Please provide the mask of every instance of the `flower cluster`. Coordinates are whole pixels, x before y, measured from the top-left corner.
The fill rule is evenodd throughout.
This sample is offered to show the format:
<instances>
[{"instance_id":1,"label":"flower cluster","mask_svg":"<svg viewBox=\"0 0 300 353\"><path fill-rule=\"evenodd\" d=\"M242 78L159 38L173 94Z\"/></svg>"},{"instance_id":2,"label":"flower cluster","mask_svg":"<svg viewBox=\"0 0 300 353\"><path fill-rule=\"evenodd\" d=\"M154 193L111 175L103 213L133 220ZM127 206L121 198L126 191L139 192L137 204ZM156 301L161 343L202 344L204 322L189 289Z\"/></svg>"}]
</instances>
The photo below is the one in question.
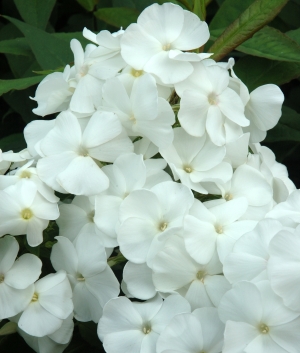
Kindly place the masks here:
<instances>
[{"instance_id":1,"label":"flower cluster","mask_svg":"<svg viewBox=\"0 0 300 353\"><path fill-rule=\"evenodd\" d=\"M272 151L260 143L279 120L284 96L277 86L270 84L259 87L251 93L234 72L234 59L219 64L198 50L210 39L207 24L191 13L172 3L151 5L143 11L135 24L115 33L105 31L95 34L84 28L83 35L92 42L84 50L77 39L70 41L74 56L74 66L67 65L63 72L50 73L38 86L34 99L38 105L34 112L41 116L59 112L54 120L37 120L28 124L24 131L27 148L19 153L0 152L0 245L0 319L9 319L19 333L36 352L62 352L71 340L74 318L81 322L93 321L98 324L98 335L107 353L193 353L197 352L226 353L295 353L300 351L299 331L300 327L300 193L289 178L285 166L277 162ZM50 259L55 272L40 278L42 262L36 255L25 253L18 257L19 246L15 236L26 235L29 247L36 247L43 243L43 232L51 221L56 220L59 230L52 247ZM125 262L121 285L111 268Z\"/></svg>"}]
</instances>

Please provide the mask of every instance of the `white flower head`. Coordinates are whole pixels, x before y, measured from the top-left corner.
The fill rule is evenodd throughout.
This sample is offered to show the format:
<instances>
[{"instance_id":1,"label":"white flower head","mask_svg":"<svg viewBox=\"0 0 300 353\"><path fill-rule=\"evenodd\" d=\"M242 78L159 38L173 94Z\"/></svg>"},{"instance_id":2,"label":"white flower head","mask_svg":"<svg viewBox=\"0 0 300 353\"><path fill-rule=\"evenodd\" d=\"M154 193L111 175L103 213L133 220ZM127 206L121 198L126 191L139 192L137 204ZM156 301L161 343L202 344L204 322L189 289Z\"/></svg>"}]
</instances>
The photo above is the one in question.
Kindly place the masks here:
<instances>
[{"instance_id":1,"label":"white flower head","mask_svg":"<svg viewBox=\"0 0 300 353\"><path fill-rule=\"evenodd\" d=\"M193 13L183 10L180 6L170 3L166 3L162 5L154 4L146 8L140 15L136 24L132 24L128 27L123 35L121 42L121 52L122 56L127 63L137 70L143 70L153 74L166 84L182 81L192 73L193 67L189 61L200 60L211 55L199 55L191 53L184 53L181 51L189 51L201 47L209 38L209 33L207 24L203 22Z\"/></svg>"},{"instance_id":2,"label":"white flower head","mask_svg":"<svg viewBox=\"0 0 300 353\"><path fill-rule=\"evenodd\" d=\"M33 283L37 280L41 273L42 263L40 259L36 256L31 254L25 254L16 259L19 249L18 242L12 237L6 236L0 239L0 320L16 315L23 311L30 301L34 291L34 287Z\"/></svg>"}]
</instances>

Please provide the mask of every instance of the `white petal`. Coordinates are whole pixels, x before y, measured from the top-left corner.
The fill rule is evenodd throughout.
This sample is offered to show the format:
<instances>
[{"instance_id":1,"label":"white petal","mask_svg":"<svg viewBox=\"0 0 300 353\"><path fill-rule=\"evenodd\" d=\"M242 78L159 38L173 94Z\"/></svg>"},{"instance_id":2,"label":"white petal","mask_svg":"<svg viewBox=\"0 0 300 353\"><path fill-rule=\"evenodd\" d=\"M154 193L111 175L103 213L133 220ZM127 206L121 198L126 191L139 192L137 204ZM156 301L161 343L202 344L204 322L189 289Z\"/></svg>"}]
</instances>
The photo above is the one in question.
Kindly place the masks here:
<instances>
[{"instance_id":1,"label":"white petal","mask_svg":"<svg viewBox=\"0 0 300 353\"><path fill-rule=\"evenodd\" d=\"M69 274L75 276L77 272L78 264L78 259L76 251L74 246L71 241L67 238L63 236L54 237L57 241L57 243L53 245L50 258L52 265L56 271L65 270Z\"/></svg>"},{"instance_id":2,"label":"white petal","mask_svg":"<svg viewBox=\"0 0 300 353\"><path fill-rule=\"evenodd\" d=\"M0 273L5 274L12 266L17 256L19 250L19 246L17 240L14 238L10 236L3 237L5 238L0 239Z\"/></svg>"}]
</instances>

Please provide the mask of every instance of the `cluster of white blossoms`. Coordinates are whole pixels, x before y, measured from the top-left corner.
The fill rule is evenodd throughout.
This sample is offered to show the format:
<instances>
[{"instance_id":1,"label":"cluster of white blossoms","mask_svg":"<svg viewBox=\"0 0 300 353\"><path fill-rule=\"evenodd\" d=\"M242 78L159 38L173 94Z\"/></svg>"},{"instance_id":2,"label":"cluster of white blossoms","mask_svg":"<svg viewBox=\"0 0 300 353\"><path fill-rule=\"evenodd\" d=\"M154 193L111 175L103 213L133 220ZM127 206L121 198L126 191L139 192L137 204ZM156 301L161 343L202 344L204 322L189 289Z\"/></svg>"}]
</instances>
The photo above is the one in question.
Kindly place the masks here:
<instances>
[{"instance_id":1,"label":"cluster of white blossoms","mask_svg":"<svg viewBox=\"0 0 300 353\"><path fill-rule=\"evenodd\" d=\"M34 112L41 116L59 112L54 120L36 120L27 125L24 132L27 148L19 153L0 151L0 316L0 320L9 319L8 326L14 328L37 353L62 353L72 338L73 320L98 323L98 335L107 353L294 353L300 352L300 193L288 177L286 166L276 162L273 151L259 144L279 120L284 96L277 86L270 84L259 87L250 93L234 72L234 60L219 64L198 50L209 40L208 26L195 15L171 3L151 5L141 13L136 23L115 33L102 31L97 35L84 28L83 35L92 42L84 50L77 39L70 41L74 56L74 66L67 65L63 71L50 74L39 84L34 99L38 105ZM40 278L42 262L35 254L19 252L18 235L26 235L28 245L33 248L43 243L43 232L54 219L60 228L51 250L52 273ZM113 270L116 263L123 268L123 278L120 284Z\"/></svg>"}]
</instances>

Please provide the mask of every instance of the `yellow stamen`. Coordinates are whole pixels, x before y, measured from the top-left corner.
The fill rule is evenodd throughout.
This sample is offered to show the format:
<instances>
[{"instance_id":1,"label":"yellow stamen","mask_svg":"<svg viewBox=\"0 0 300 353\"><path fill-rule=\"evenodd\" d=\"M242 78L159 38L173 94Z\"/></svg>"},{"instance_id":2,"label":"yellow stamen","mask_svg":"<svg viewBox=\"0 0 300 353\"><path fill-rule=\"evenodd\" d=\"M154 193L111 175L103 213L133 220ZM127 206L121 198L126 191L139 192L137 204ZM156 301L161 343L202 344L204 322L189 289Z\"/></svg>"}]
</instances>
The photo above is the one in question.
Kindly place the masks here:
<instances>
[{"instance_id":1,"label":"yellow stamen","mask_svg":"<svg viewBox=\"0 0 300 353\"><path fill-rule=\"evenodd\" d=\"M33 213L29 208L25 208L27 209L23 209L21 213L22 218L25 220L29 220L31 217L32 219Z\"/></svg>"}]
</instances>

